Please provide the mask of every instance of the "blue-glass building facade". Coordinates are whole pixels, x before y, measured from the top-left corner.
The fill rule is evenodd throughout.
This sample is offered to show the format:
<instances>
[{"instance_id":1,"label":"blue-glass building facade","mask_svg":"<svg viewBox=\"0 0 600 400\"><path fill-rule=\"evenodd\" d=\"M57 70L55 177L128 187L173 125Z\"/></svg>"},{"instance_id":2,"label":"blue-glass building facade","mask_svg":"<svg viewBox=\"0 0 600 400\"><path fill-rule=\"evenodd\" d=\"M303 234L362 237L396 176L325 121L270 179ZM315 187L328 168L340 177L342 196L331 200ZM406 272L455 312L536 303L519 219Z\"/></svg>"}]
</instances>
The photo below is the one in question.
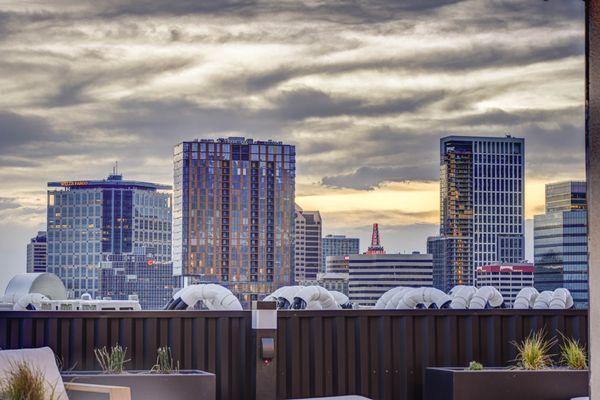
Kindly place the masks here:
<instances>
[{"instance_id":1,"label":"blue-glass building facade","mask_svg":"<svg viewBox=\"0 0 600 400\"><path fill-rule=\"evenodd\" d=\"M329 256L344 256L348 255L359 254L360 250L360 242L359 238L351 238L344 235L333 235L329 234L322 238L322 259L321 270L326 272L326 258Z\"/></svg>"},{"instance_id":2,"label":"blue-glass building facade","mask_svg":"<svg viewBox=\"0 0 600 400\"><path fill-rule=\"evenodd\" d=\"M143 310L161 310L171 298L177 286L178 280L173 276L172 265L171 261L157 261L154 249L136 248L133 254L110 254L106 256L106 261L101 262L100 277L100 296L118 300L126 300L132 295L136 295Z\"/></svg>"},{"instance_id":3,"label":"blue-glass building facade","mask_svg":"<svg viewBox=\"0 0 600 400\"><path fill-rule=\"evenodd\" d=\"M534 248L535 264L534 285L539 291L546 290L553 290L560 287L568 288L574 299L576 308L588 308L588 266L586 182L560 182L546 186L546 213L534 216Z\"/></svg>"},{"instance_id":4,"label":"blue-glass building facade","mask_svg":"<svg viewBox=\"0 0 600 400\"><path fill-rule=\"evenodd\" d=\"M179 143L174 150L174 175L173 266L175 275L181 276L183 285L195 282L214 282L226 286L239 297L243 304L263 297L278 287L291 284L294 279L294 217L295 183L295 147L274 141L257 141L240 137L206 139Z\"/></svg>"},{"instance_id":5,"label":"blue-glass building facade","mask_svg":"<svg viewBox=\"0 0 600 400\"><path fill-rule=\"evenodd\" d=\"M112 175L104 180L92 180L48 182L47 206L48 272L54 273L62 279L70 296L78 298L84 293L89 293L95 298L100 296L99 287L99 272L101 262L107 261L109 256L117 254L132 254L137 247L152 247L155 251L156 261L167 262L171 260L171 194L166 192L172 187L143 182L123 180L121 175Z\"/></svg>"}]
</instances>

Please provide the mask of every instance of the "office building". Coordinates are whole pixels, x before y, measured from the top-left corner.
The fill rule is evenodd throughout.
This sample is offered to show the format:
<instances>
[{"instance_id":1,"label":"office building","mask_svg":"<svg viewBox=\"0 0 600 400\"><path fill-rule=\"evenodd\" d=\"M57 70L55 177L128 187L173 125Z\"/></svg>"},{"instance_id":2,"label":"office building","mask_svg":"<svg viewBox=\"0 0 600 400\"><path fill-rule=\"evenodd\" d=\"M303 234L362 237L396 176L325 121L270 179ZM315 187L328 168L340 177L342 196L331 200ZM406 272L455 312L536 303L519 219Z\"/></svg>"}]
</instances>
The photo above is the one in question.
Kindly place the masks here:
<instances>
[{"instance_id":1,"label":"office building","mask_svg":"<svg viewBox=\"0 0 600 400\"><path fill-rule=\"evenodd\" d=\"M564 287L570 290L573 296L576 308L587 308L588 302L588 264L586 186L586 182L562 182L546 185L546 210L545 214L534 216L534 248L535 270L535 287L539 290L553 290L560 287Z\"/></svg>"},{"instance_id":2,"label":"office building","mask_svg":"<svg viewBox=\"0 0 600 400\"><path fill-rule=\"evenodd\" d=\"M349 255L349 297L351 302L364 306L373 306L383 293L396 286L417 287L432 287L432 256L428 254L412 253L414 254L371 254Z\"/></svg>"},{"instance_id":3,"label":"office building","mask_svg":"<svg viewBox=\"0 0 600 400\"><path fill-rule=\"evenodd\" d=\"M29 273L47 272L47 236L45 231L38 232L36 237L32 238L27 245L26 271Z\"/></svg>"},{"instance_id":4,"label":"office building","mask_svg":"<svg viewBox=\"0 0 600 400\"><path fill-rule=\"evenodd\" d=\"M445 241L441 243L432 241L431 245L436 247L436 260L443 260L443 266L438 266L436 282L444 278L445 284L439 287L446 290L458 284L475 285L475 272L477 267L494 263L509 264L522 262L524 258L524 139L507 136L505 137L485 137L451 136L442 138L440 142L440 188L441 194L440 235Z\"/></svg>"},{"instance_id":5,"label":"office building","mask_svg":"<svg viewBox=\"0 0 600 400\"><path fill-rule=\"evenodd\" d=\"M318 211L305 211L297 205L295 207L295 233L294 256L295 280L298 282L316 279L317 273L321 272L322 248L322 244L321 240L322 232L322 220Z\"/></svg>"},{"instance_id":6,"label":"office building","mask_svg":"<svg viewBox=\"0 0 600 400\"><path fill-rule=\"evenodd\" d=\"M274 141L256 141L239 137L208 139L182 142L176 146L174 152L174 173L173 264L174 274L181 277L184 285L197 282L211 282L223 285L239 296L243 304L263 297L278 287L293 284L294 241L295 147Z\"/></svg>"},{"instance_id":7,"label":"office building","mask_svg":"<svg viewBox=\"0 0 600 400\"><path fill-rule=\"evenodd\" d=\"M47 217L48 263L48 272L54 273L63 280L70 296L78 298L86 292L94 298L99 296L99 275L101 261L107 261L109 256L117 254L131 254L137 247L155 248L154 258L160 262L168 262L171 258L171 195L165 192L172 187L152 183L123 180L121 175L115 173L104 180L90 180L49 182L47 195L48 207Z\"/></svg>"},{"instance_id":8,"label":"office building","mask_svg":"<svg viewBox=\"0 0 600 400\"><path fill-rule=\"evenodd\" d=\"M316 279L299 282L300 285L305 286L312 286L317 285L331 291L337 291L342 293L348 296L349 274L347 273L329 273L317 273Z\"/></svg>"},{"instance_id":9,"label":"office building","mask_svg":"<svg viewBox=\"0 0 600 400\"><path fill-rule=\"evenodd\" d=\"M507 308L511 308L517 295L522 288L527 287L532 287L534 283L534 265L527 263L514 265L495 265L479 266L476 270L478 287L487 286L492 286L499 290L504 299L504 303Z\"/></svg>"},{"instance_id":10,"label":"office building","mask_svg":"<svg viewBox=\"0 0 600 400\"><path fill-rule=\"evenodd\" d=\"M133 295L139 300L142 310L161 310L172 297L177 285L177 278L173 276L172 265L171 261L160 261L156 260L153 249L136 248L133 254L111 254L106 256L106 261L101 262L100 279L100 294L102 298L108 297L114 300L127 300Z\"/></svg>"},{"instance_id":11,"label":"office building","mask_svg":"<svg viewBox=\"0 0 600 400\"><path fill-rule=\"evenodd\" d=\"M343 235L333 235L329 234L322 238L322 270L325 271L327 263L326 258L329 256L344 256L356 254L359 254L360 250L360 243L359 238L350 238Z\"/></svg>"},{"instance_id":12,"label":"office building","mask_svg":"<svg viewBox=\"0 0 600 400\"><path fill-rule=\"evenodd\" d=\"M326 262L325 273L349 273L349 258L350 260L349 254L345 256L326 256Z\"/></svg>"}]
</instances>

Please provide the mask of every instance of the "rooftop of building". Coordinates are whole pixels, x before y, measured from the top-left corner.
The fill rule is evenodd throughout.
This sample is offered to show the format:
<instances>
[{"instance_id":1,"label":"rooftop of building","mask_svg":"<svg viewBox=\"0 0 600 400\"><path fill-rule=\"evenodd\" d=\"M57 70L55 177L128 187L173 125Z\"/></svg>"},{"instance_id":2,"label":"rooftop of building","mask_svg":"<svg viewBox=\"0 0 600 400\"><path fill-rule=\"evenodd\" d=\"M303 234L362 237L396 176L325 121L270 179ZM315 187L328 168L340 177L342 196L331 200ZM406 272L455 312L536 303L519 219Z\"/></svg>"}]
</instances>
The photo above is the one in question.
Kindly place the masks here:
<instances>
[{"instance_id":1,"label":"rooftop of building","mask_svg":"<svg viewBox=\"0 0 600 400\"><path fill-rule=\"evenodd\" d=\"M108 189L112 188L121 189L135 189L156 191L157 190L172 190L172 186L147 182L127 180L123 180L123 175L119 174L110 174L107 179L99 180L82 180L60 181L48 182L47 186L50 188L61 188L70 190L77 189L86 189L99 188Z\"/></svg>"},{"instance_id":2,"label":"rooftop of building","mask_svg":"<svg viewBox=\"0 0 600 400\"><path fill-rule=\"evenodd\" d=\"M219 143L238 144L242 144L246 145L251 144L257 144L280 145L284 145L283 141L265 140L255 140L251 138L241 137L233 137L221 138L207 138L188 140L180 143Z\"/></svg>"},{"instance_id":3,"label":"rooftop of building","mask_svg":"<svg viewBox=\"0 0 600 400\"><path fill-rule=\"evenodd\" d=\"M530 263L519 263L517 264L496 264L481 266L477 267L477 272L502 272L506 273L519 272L526 272L533 273L535 269L534 264Z\"/></svg>"},{"instance_id":4,"label":"rooftop of building","mask_svg":"<svg viewBox=\"0 0 600 400\"><path fill-rule=\"evenodd\" d=\"M480 136L458 135L451 135L441 138L440 142L444 142L456 140L457 141L483 141L506 142L524 142L524 138L517 137L507 134L503 136Z\"/></svg>"}]
</instances>

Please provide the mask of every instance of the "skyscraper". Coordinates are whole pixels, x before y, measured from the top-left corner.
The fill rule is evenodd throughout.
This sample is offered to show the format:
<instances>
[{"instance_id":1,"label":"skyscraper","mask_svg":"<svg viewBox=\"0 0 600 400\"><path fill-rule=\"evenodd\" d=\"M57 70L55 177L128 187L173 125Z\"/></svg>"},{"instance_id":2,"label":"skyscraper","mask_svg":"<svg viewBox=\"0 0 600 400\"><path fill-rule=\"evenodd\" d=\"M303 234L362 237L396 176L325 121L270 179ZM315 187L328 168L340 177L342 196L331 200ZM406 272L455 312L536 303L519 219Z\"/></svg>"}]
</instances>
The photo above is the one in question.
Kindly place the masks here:
<instances>
[{"instance_id":1,"label":"skyscraper","mask_svg":"<svg viewBox=\"0 0 600 400\"><path fill-rule=\"evenodd\" d=\"M84 293L88 293L95 297L99 296L99 276L100 262L108 260L109 255L120 254L129 254L139 247L152 247L157 261L168 262L171 258L171 195L162 191L171 190L170 186L134 181L123 180L121 175L112 174L105 180L92 180L49 182L47 223L48 241L48 270L61 278L71 296L78 298Z\"/></svg>"},{"instance_id":2,"label":"skyscraper","mask_svg":"<svg viewBox=\"0 0 600 400\"><path fill-rule=\"evenodd\" d=\"M539 290L553 290L560 287L565 287L572 292L576 308L587 308L588 298L588 265L586 182L569 181L546 185L546 213L534 216L534 248L535 266L534 285Z\"/></svg>"},{"instance_id":3,"label":"skyscraper","mask_svg":"<svg viewBox=\"0 0 600 400\"><path fill-rule=\"evenodd\" d=\"M293 249L295 182L295 147L274 141L256 141L239 137L208 139L183 142L175 146L174 155L175 186L174 191L173 260L174 274L182 277L184 285L195 282L215 282L228 287L245 303L272 292L275 288L293 283Z\"/></svg>"},{"instance_id":4,"label":"skyscraper","mask_svg":"<svg viewBox=\"0 0 600 400\"><path fill-rule=\"evenodd\" d=\"M310 280L315 280L320 269L322 258L322 244L321 240L322 234L322 221L319 211L305 211L297 205L295 207L295 233L294 256L295 281L301 283Z\"/></svg>"},{"instance_id":5,"label":"skyscraper","mask_svg":"<svg viewBox=\"0 0 600 400\"><path fill-rule=\"evenodd\" d=\"M47 268L47 236L45 231L38 232L36 237L32 238L27 245L27 259L26 272L31 273L46 272Z\"/></svg>"},{"instance_id":6,"label":"skyscraper","mask_svg":"<svg viewBox=\"0 0 600 400\"><path fill-rule=\"evenodd\" d=\"M344 256L354 254L359 254L360 250L360 242L358 238L350 238L343 235L331 235L331 234L322 238L322 250L323 254L322 259L321 270L326 272L326 258L329 256Z\"/></svg>"},{"instance_id":7,"label":"skyscraper","mask_svg":"<svg viewBox=\"0 0 600 400\"><path fill-rule=\"evenodd\" d=\"M444 263L433 268L438 274L443 272L446 290L457 284L475 284L475 269L480 266L495 263L520 263L524 258L524 139L507 136L505 137L485 137L451 136L440 139L440 179L441 201L440 240L446 241L436 249L444 253L435 257L437 261Z\"/></svg>"}]
</instances>

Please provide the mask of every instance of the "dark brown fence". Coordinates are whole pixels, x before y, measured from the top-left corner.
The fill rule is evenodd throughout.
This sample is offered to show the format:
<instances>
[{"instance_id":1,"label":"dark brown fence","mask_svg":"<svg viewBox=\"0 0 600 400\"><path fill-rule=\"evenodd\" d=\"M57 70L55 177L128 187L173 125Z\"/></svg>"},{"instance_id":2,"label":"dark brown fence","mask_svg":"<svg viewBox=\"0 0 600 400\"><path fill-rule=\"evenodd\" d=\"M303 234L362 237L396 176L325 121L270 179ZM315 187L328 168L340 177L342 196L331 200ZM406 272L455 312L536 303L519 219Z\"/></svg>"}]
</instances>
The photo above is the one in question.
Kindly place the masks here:
<instances>
[{"instance_id":1,"label":"dark brown fence","mask_svg":"<svg viewBox=\"0 0 600 400\"><path fill-rule=\"evenodd\" d=\"M156 349L161 346L171 346L174 359L180 360L180 369L200 369L217 374L217 395L219 399L240 399L251 398L250 386L252 373L250 358L253 351L250 312L185 312L0 312L0 349L49 346L59 355L65 369L90 370L100 369L94 357L94 349L118 343L128 348L128 355L131 361L127 369L150 369L156 362Z\"/></svg>"},{"instance_id":2,"label":"dark brown fence","mask_svg":"<svg viewBox=\"0 0 600 400\"><path fill-rule=\"evenodd\" d=\"M516 357L511 342L527 336L532 330L545 329L548 335L556 335L558 331L587 343L587 313L583 311L451 311L435 311L431 310L403 312L401 311L363 311L331 312L326 311L280 312L278 320L278 398L357 394L376 399L421 399L424 371L427 366L465 366L473 359L487 366L504 366Z\"/></svg>"},{"instance_id":3,"label":"dark brown fence","mask_svg":"<svg viewBox=\"0 0 600 400\"><path fill-rule=\"evenodd\" d=\"M560 332L587 344L587 311L515 311L511 310L461 311L378 311L349 311L284 311L278 313L277 362L277 397L281 399L317 396L359 394L376 399L421 399L424 370L427 366L464 366L474 359L488 366L506 366L516 356L511 342L522 339L532 331L545 329L549 337ZM254 376L253 345L250 311L235 312L75 312L0 312L0 348L50 346L62 358L65 368L97 369L92 349L117 343L128 347L131 360L130 369L146 369L154 365L157 347L165 345L170 346L182 369L201 369L216 373L218 399L250 399Z\"/></svg>"}]
</instances>

